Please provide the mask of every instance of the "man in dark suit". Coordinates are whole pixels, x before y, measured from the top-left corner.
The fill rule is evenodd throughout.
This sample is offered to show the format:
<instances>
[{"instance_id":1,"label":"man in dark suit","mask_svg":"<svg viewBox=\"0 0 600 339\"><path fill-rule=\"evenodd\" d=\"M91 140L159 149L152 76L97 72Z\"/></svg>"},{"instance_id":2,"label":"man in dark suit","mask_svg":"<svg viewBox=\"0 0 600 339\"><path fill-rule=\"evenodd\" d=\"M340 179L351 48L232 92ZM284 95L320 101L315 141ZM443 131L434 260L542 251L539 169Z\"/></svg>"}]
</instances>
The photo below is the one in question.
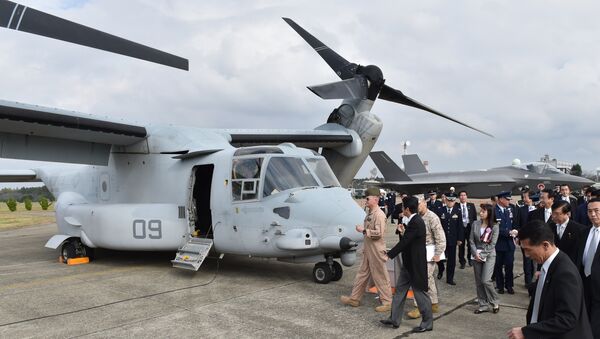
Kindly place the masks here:
<instances>
[{"instance_id":1,"label":"man in dark suit","mask_svg":"<svg viewBox=\"0 0 600 339\"><path fill-rule=\"evenodd\" d=\"M564 201L568 202L571 206L571 218L575 219L576 216L578 203L576 198L571 196L571 189L569 185L567 184L561 184L559 190L560 193L556 200L557 201L561 200Z\"/></svg>"},{"instance_id":2,"label":"man in dark suit","mask_svg":"<svg viewBox=\"0 0 600 339\"><path fill-rule=\"evenodd\" d=\"M587 207L588 209L588 203L591 199L596 198L600 196L600 190L596 190L596 189L592 187L588 187L585 191L584 196L582 200L579 204L577 208L576 216L574 218L577 222L583 225L590 227L592 226L591 222L588 216Z\"/></svg>"},{"instance_id":3,"label":"man in dark suit","mask_svg":"<svg viewBox=\"0 0 600 339\"><path fill-rule=\"evenodd\" d=\"M467 193L465 190L459 192L459 202L458 207L460 208L463 222L464 230L464 239L468 239L471 231L471 226L473 222L477 219L477 212L474 204L467 201L468 198ZM467 262L468 262L469 266L472 266L471 259L471 252L469 244L465 243L468 241L464 241L459 247L458 254L460 265L460 269L464 269Z\"/></svg>"},{"instance_id":4,"label":"man in dark suit","mask_svg":"<svg viewBox=\"0 0 600 339\"><path fill-rule=\"evenodd\" d=\"M579 250L580 239L584 231L588 229L587 227L576 222L570 218L571 206L569 202L563 200L559 200L552 205L552 223L551 225L554 236L555 236L554 241L557 247L563 252L569 256L574 263L576 262L576 258Z\"/></svg>"},{"instance_id":5,"label":"man in dark suit","mask_svg":"<svg viewBox=\"0 0 600 339\"><path fill-rule=\"evenodd\" d=\"M516 228L516 220L517 216L515 206L510 204L511 196L511 192L505 191L497 194L497 203L495 210L496 221L499 225L499 234L495 249L496 249L496 260L494 270L494 274L496 281L496 286L499 294L504 294L504 288L506 288L509 294L514 294L513 270L515 245L513 241L513 232Z\"/></svg>"},{"instance_id":6,"label":"man in dark suit","mask_svg":"<svg viewBox=\"0 0 600 339\"><path fill-rule=\"evenodd\" d=\"M529 220L540 220L546 223L552 222L551 218L552 210L552 206L555 200L555 192L550 189L545 189L540 192L540 204L541 208L539 208L531 212L530 211Z\"/></svg>"},{"instance_id":7,"label":"man in dark suit","mask_svg":"<svg viewBox=\"0 0 600 339\"><path fill-rule=\"evenodd\" d=\"M592 223L591 229L587 230L582 234L581 243L577 257L577 263L583 279L584 291L587 310L592 328L594 338L600 338L600 250L598 250L598 243L600 240L600 198L594 198L589 201L588 206L588 215Z\"/></svg>"},{"instance_id":8,"label":"man in dark suit","mask_svg":"<svg viewBox=\"0 0 600 339\"><path fill-rule=\"evenodd\" d=\"M533 296L530 301L526 318L527 326L512 328L507 334L510 339L531 338L592 338L592 333L585 306L582 281L576 267L565 253L559 250L554 244L554 236L548 226L541 221L535 220L530 222L519 230L519 241L526 254L541 266L541 272Z\"/></svg>"},{"instance_id":9,"label":"man in dark suit","mask_svg":"<svg viewBox=\"0 0 600 339\"><path fill-rule=\"evenodd\" d=\"M407 197L403 199L403 214L409 219L403 231L400 232L400 240L387 254L389 258L394 258L402 251L402 265L396 285L396 291L393 297L390 318L379 321L383 324L398 328L402 320L404 305L409 287L411 287L421 315L422 315L422 323L417 327L413 328L412 332L420 332L431 331L433 328L433 319L431 305L431 300L427 294L428 286L426 248L426 226L422 218L417 214L418 206L418 199L414 197Z\"/></svg>"},{"instance_id":10,"label":"man in dark suit","mask_svg":"<svg viewBox=\"0 0 600 339\"><path fill-rule=\"evenodd\" d=\"M518 216L518 220L517 225L518 228L525 226L529 220L529 213L537 209L532 198L532 191L523 191L522 194L523 206L519 207L517 212ZM525 286L528 287L532 283L535 267L533 261L525 255L524 251L521 248L523 260L523 267ZM539 201L539 195L533 194L533 197Z\"/></svg>"},{"instance_id":11,"label":"man in dark suit","mask_svg":"<svg viewBox=\"0 0 600 339\"><path fill-rule=\"evenodd\" d=\"M445 193L445 203L446 207L442 207L439 211L439 215L446 237L446 250L445 252L447 260L447 277L446 282L451 285L457 285L454 281L454 277L456 262L456 248L462 244L465 238L462 214L458 204L456 204L456 195L453 193ZM444 264L441 260L438 264L438 279L442 278L445 267Z\"/></svg>"}]
</instances>

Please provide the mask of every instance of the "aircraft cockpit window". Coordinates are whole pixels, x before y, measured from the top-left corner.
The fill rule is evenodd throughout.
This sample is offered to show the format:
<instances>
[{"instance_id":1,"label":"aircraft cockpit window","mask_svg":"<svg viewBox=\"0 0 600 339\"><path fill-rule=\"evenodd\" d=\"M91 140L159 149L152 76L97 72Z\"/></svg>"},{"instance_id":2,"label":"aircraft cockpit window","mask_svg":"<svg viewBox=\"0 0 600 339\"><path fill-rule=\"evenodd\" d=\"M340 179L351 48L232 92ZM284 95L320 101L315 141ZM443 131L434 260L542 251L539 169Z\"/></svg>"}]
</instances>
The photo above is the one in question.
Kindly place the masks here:
<instances>
[{"instance_id":1,"label":"aircraft cockpit window","mask_svg":"<svg viewBox=\"0 0 600 339\"><path fill-rule=\"evenodd\" d=\"M235 151L234 156L250 155L261 154L283 154L283 152L279 147L271 146L262 146L260 147L254 147L240 148Z\"/></svg>"},{"instance_id":2,"label":"aircraft cockpit window","mask_svg":"<svg viewBox=\"0 0 600 339\"><path fill-rule=\"evenodd\" d=\"M266 170L263 192L264 197L281 192L282 191L298 187L303 187L318 186L317 182L310 172L308 168L302 160L298 158L286 157L274 157L269 160Z\"/></svg>"},{"instance_id":3,"label":"aircraft cockpit window","mask_svg":"<svg viewBox=\"0 0 600 339\"><path fill-rule=\"evenodd\" d=\"M322 158L309 158L311 159L306 159L308 164L311 169L317 176L321 182L323 186L332 186L339 187L340 185L335 175L326 160Z\"/></svg>"},{"instance_id":4,"label":"aircraft cockpit window","mask_svg":"<svg viewBox=\"0 0 600 339\"><path fill-rule=\"evenodd\" d=\"M547 174L559 174L564 173L562 172L553 166L549 165L548 164L544 171L546 175Z\"/></svg>"},{"instance_id":5,"label":"aircraft cockpit window","mask_svg":"<svg viewBox=\"0 0 600 339\"><path fill-rule=\"evenodd\" d=\"M249 158L247 159L234 159L232 167L232 192L234 201L257 199L258 197L258 188L260 180L260 174L263 158Z\"/></svg>"}]
</instances>

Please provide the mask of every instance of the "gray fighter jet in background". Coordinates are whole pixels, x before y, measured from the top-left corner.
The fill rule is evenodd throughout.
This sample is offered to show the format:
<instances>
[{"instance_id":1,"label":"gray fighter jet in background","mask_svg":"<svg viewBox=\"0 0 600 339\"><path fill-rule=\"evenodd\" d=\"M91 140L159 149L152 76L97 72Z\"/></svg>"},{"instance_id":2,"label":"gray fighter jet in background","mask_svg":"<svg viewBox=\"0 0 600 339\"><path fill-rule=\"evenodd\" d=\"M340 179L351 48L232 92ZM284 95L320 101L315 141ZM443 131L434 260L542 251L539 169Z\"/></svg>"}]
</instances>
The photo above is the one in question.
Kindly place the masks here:
<instances>
[{"instance_id":1,"label":"gray fighter jet in background","mask_svg":"<svg viewBox=\"0 0 600 339\"><path fill-rule=\"evenodd\" d=\"M434 190L443 192L448 191L450 187L454 187L456 191L466 190L471 198L487 198L501 191L510 191L517 195L524 186L536 187L541 183L548 187L552 187L558 184L569 184L572 190L577 190L586 185L593 185L593 181L577 176L566 174L549 164L541 162L515 163L510 166L498 167L485 170L475 170L429 173L416 153L402 156L405 167L404 171L383 151L370 152L370 156L382 174L385 180L380 186L411 194L423 193L429 190Z\"/></svg>"}]
</instances>

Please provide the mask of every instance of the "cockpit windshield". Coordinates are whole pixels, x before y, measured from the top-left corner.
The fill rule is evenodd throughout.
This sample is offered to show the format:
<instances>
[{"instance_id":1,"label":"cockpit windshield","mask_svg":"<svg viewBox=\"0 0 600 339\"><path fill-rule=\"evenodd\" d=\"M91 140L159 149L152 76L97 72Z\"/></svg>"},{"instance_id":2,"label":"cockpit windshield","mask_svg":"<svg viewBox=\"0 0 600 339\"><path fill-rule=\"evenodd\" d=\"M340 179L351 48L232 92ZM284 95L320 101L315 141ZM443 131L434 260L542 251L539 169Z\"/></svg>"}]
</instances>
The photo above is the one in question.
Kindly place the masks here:
<instances>
[{"instance_id":1,"label":"cockpit windshield","mask_svg":"<svg viewBox=\"0 0 600 339\"><path fill-rule=\"evenodd\" d=\"M300 158L288 157L272 157L269 161L266 170L263 192L264 197L286 190L297 187L318 186L317 181L313 177L305 163Z\"/></svg>"},{"instance_id":2,"label":"cockpit windshield","mask_svg":"<svg viewBox=\"0 0 600 339\"><path fill-rule=\"evenodd\" d=\"M312 171L316 174L318 178L324 186L330 187L332 186L337 187L341 186L340 185L335 175L327 162L324 158L310 158L306 159L309 166Z\"/></svg>"}]
</instances>

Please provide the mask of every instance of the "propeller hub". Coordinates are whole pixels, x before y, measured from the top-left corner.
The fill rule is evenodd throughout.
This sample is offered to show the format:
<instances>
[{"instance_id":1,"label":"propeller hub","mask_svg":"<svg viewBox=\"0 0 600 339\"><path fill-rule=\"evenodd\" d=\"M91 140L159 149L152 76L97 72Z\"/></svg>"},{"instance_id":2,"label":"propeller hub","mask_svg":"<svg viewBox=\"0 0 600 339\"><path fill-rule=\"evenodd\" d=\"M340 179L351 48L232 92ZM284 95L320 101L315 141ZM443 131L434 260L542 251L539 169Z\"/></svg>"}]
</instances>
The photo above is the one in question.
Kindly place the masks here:
<instances>
[{"instance_id":1,"label":"propeller hub","mask_svg":"<svg viewBox=\"0 0 600 339\"><path fill-rule=\"evenodd\" d=\"M367 98L371 100L375 100L381 89L385 81L383 74L380 68L374 65L370 65L366 66L358 66L356 73L365 76L369 82L369 86L367 96Z\"/></svg>"}]
</instances>

